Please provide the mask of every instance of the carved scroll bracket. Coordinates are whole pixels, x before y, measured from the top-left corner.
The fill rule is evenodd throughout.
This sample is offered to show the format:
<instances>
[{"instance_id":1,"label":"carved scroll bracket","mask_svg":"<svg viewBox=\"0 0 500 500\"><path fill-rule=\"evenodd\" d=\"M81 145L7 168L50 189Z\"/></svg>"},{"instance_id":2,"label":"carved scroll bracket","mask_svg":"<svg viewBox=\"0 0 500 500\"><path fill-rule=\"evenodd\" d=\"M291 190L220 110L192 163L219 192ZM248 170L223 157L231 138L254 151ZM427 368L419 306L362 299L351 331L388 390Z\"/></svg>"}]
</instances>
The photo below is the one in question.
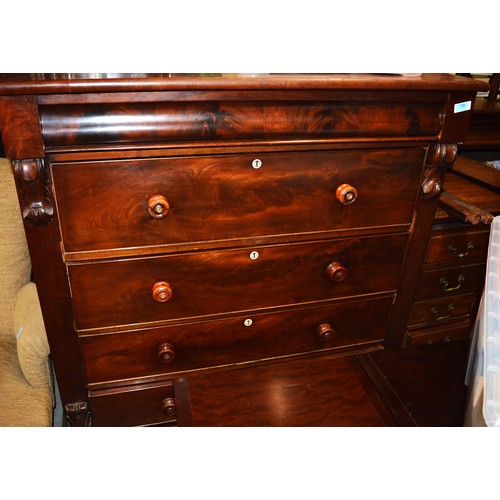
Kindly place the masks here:
<instances>
[{"instance_id":1,"label":"carved scroll bracket","mask_svg":"<svg viewBox=\"0 0 500 500\"><path fill-rule=\"evenodd\" d=\"M45 226L52 222L54 217L54 202L50 187L50 179L43 159L33 159L13 160L12 162L20 198L23 219L28 223L37 226Z\"/></svg>"},{"instance_id":2,"label":"carved scroll bracket","mask_svg":"<svg viewBox=\"0 0 500 500\"><path fill-rule=\"evenodd\" d=\"M83 401L83 402L72 403L65 405L64 409L68 426L73 427L90 427L92 421L88 403Z\"/></svg>"},{"instance_id":3,"label":"carved scroll bracket","mask_svg":"<svg viewBox=\"0 0 500 500\"><path fill-rule=\"evenodd\" d=\"M422 185L422 190L426 198L430 199L434 198L440 194L442 190L443 178L446 171L454 161L457 155L457 144L447 144L435 143L428 152L426 167L425 178Z\"/></svg>"}]
</instances>

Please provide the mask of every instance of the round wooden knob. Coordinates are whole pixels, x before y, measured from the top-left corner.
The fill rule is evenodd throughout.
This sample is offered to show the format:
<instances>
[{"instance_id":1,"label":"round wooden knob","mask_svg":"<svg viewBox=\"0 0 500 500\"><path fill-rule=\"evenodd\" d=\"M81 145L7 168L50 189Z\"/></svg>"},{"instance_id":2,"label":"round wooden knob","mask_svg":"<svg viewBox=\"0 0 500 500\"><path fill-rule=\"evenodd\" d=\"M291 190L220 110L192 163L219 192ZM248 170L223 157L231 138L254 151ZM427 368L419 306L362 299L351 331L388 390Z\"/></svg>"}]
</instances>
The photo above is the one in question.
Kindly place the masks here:
<instances>
[{"instance_id":1,"label":"round wooden knob","mask_svg":"<svg viewBox=\"0 0 500 500\"><path fill-rule=\"evenodd\" d=\"M165 217L168 213L170 209L169 203L165 197L161 195L156 195L151 197L148 201L148 212L150 216L156 219L161 219Z\"/></svg>"},{"instance_id":2,"label":"round wooden knob","mask_svg":"<svg viewBox=\"0 0 500 500\"><path fill-rule=\"evenodd\" d=\"M333 339L336 334L335 330L333 329L329 323L325 323L320 325L319 325L316 330L319 340L324 341L329 341Z\"/></svg>"},{"instance_id":3,"label":"round wooden knob","mask_svg":"<svg viewBox=\"0 0 500 500\"><path fill-rule=\"evenodd\" d=\"M162 401L161 405L161 409L164 414L168 416L174 416L175 414L175 402L174 398L166 398Z\"/></svg>"},{"instance_id":4,"label":"round wooden knob","mask_svg":"<svg viewBox=\"0 0 500 500\"><path fill-rule=\"evenodd\" d=\"M162 303L166 302L170 300L172 296L172 291L170 285L166 282L157 282L153 287L153 292L152 290L154 300L158 302Z\"/></svg>"},{"instance_id":5,"label":"round wooden knob","mask_svg":"<svg viewBox=\"0 0 500 500\"><path fill-rule=\"evenodd\" d=\"M348 205L354 202L357 198L358 194L355 188L348 184L341 184L336 191L336 197L343 205Z\"/></svg>"},{"instance_id":6,"label":"round wooden knob","mask_svg":"<svg viewBox=\"0 0 500 500\"><path fill-rule=\"evenodd\" d=\"M336 283L341 282L346 278L347 270L346 268L342 266L339 262L333 262L327 267L326 272L330 280Z\"/></svg>"},{"instance_id":7,"label":"round wooden knob","mask_svg":"<svg viewBox=\"0 0 500 500\"><path fill-rule=\"evenodd\" d=\"M157 349L157 359L161 362L167 364L172 362L175 358L175 353L174 346L168 342L164 342L159 345Z\"/></svg>"}]
</instances>

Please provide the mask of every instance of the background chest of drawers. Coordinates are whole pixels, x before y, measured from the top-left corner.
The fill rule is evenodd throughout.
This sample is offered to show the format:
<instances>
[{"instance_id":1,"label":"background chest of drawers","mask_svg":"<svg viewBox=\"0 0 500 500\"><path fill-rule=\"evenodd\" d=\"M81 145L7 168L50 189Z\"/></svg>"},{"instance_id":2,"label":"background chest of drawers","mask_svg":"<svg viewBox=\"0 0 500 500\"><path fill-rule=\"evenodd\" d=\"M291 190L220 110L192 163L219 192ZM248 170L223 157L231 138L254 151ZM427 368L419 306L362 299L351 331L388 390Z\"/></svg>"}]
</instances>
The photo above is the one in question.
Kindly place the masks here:
<instances>
[{"instance_id":1,"label":"background chest of drawers","mask_svg":"<svg viewBox=\"0 0 500 500\"><path fill-rule=\"evenodd\" d=\"M469 132L465 143L459 147L460 154L447 174L445 189L441 196L429 242L426 259L422 271L421 280L410 317L408 329L408 344L417 345L468 338L475 320L484 285L484 281L491 220L500 213L500 173L491 163L500 157L499 108L498 101L478 97L474 108Z\"/></svg>"},{"instance_id":2,"label":"background chest of drawers","mask_svg":"<svg viewBox=\"0 0 500 500\"><path fill-rule=\"evenodd\" d=\"M12 160L34 269L61 395L70 425L163 425L188 422L189 400L198 397L189 387L190 377L209 377L237 369L310 359L323 363L329 358L402 345L445 170L455 159L457 142L464 139L470 114L467 108L481 84L468 79L439 75L413 77L282 75L263 77L149 77L129 79L31 79L26 76L6 79L0 84L0 125L7 155ZM411 324L430 322L413 308ZM421 296L433 293L422 285Z\"/></svg>"}]
</instances>

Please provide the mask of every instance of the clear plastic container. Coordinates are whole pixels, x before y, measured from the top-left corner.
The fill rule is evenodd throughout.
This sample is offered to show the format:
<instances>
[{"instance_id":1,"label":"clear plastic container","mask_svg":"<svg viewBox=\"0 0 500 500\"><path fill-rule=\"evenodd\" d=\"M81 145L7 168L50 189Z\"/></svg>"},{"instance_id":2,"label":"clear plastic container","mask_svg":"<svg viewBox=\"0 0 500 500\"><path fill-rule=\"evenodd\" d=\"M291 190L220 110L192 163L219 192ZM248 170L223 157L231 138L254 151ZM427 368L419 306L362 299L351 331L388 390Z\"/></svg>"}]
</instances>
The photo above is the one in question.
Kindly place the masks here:
<instances>
[{"instance_id":1,"label":"clear plastic container","mask_svg":"<svg viewBox=\"0 0 500 500\"><path fill-rule=\"evenodd\" d=\"M499 266L500 252L500 216L494 219L491 229L484 294L483 295L483 329L482 333L484 341L484 388L483 415L487 426L500 426L500 294L499 281L500 270Z\"/></svg>"},{"instance_id":2,"label":"clear plastic container","mask_svg":"<svg viewBox=\"0 0 500 500\"><path fill-rule=\"evenodd\" d=\"M468 401L464 425L479 426L500 427L500 286L500 216L496 216L493 221L491 227L484 289L474 331L466 383L469 387ZM481 408L482 412L477 411Z\"/></svg>"}]
</instances>

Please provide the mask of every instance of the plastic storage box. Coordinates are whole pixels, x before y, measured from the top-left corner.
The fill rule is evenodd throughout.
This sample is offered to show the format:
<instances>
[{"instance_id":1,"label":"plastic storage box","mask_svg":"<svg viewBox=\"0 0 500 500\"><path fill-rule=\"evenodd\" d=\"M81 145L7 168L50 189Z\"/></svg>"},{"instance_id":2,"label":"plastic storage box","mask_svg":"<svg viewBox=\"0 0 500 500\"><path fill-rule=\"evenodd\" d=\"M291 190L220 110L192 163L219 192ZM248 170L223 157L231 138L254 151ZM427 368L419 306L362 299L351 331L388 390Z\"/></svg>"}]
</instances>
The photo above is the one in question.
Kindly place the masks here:
<instances>
[{"instance_id":1,"label":"plastic storage box","mask_svg":"<svg viewBox=\"0 0 500 500\"><path fill-rule=\"evenodd\" d=\"M493 219L491 228L484 290L475 326L469 361L466 383L469 387L468 401L464 425L500 427L500 286L500 215Z\"/></svg>"}]
</instances>

